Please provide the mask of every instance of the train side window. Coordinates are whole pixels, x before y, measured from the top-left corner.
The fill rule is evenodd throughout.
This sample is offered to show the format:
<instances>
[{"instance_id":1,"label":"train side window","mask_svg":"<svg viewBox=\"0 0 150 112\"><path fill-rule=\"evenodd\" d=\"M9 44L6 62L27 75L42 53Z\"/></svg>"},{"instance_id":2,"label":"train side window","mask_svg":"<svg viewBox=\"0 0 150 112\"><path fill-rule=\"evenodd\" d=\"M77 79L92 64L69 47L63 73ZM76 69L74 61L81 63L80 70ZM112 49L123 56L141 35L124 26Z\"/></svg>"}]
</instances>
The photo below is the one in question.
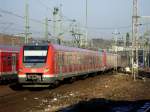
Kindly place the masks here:
<instances>
[{"instance_id":1,"label":"train side window","mask_svg":"<svg viewBox=\"0 0 150 112\"><path fill-rule=\"evenodd\" d=\"M13 58L10 56L8 56L7 59L10 60Z\"/></svg>"},{"instance_id":2,"label":"train side window","mask_svg":"<svg viewBox=\"0 0 150 112\"><path fill-rule=\"evenodd\" d=\"M66 65L68 65L68 52L66 52Z\"/></svg>"},{"instance_id":3,"label":"train side window","mask_svg":"<svg viewBox=\"0 0 150 112\"><path fill-rule=\"evenodd\" d=\"M57 56L58 65L60 66L64 65L64 56L62 52L59 52Z\"/></svg>"},{"instance_id":4,"label":"train side window","mask_svg":"<svg viewBox=\"0 0 150 112\"><path fill-rule=\"evenodd\" d=\"M56 64L58 67L59 63L59 53L57 53L56 56L56 62L57 62Z\"/></svg>"},{"instance_id":5,"label":"train side window","mask_svg":"<svg viewBox=\"0 0 150 112\"><path fill-rule=\"evenodd\" d=\"M68 52L67 59L68 61L68 65L73 64L73 57L72 52Z\"/></svg>"},{"instance_id":6,"label":"train side window","mask_svg":"<svg viewBox=\"0 0 150 112\"><path fill-rule=\"evenodd\" d=\"M4 57L3 55L3 59L2 57L3 61L7 61L7 57Z\"/></svg>"},{"instance_id":7,"label":"train side window","mask_svg":"<svg viewBox=\"0 0 150 112\"><path fill-rule=\"evenodd\" d=\"M76 53L74 53L73 56L74 57L73 61L75 65L77 64L76 59Z\"/></svg>"},{"instance_id":8,"label":"train side window","mask_svg":"<svg viewBox=\"0 0 150 112\"><path fill-rule=\"evenodd\" d=\"M65 51L63 55L65 56L63 56L64 60L64 65L66 65L66 54Z\"/></svg>"},{"instance_id":9,"label":"train side window","mask_svg":"<svg viewBox=\"0 0 150 112\"><path fill-rule=\"evenodd\" d=\"M92 56L92 64L94 64L94 56Z\"/></svg>"},{"instance_id":10,"label":"train side window","mask_svg":"<svg viewBox=\"0 0 150 112\"><path fill-rule=\"evenodd\" d=\"M68 62L67 60L69 66L70 64L70 54L68 54L67 58Z\"/></svg>"},{"instance_id":11,"label":"train side window","mask_svg":"<svg viewBox=\"0 0 150 112\"><path fill-rule=\"evenodd\" d=\"M81 62L81 54L79 54L79 64L83 64Z\"/></svg>"},{"instance_id":12,"label":"train side window","mask_svg":"<svg viewBox=\"0 0 150 112\"><path fill-rule=\"evenodd\" d=\"M11 60L10 62L9 60L7 63L8 66L11 66L12 64Z\"/></svg>"},{"instance_id":13,"label":"train side window","mask_svg":"<svg viewBox=\"0 0 150 112\"><path fill-rule=\"evenodd\" d=\"M81 54L80 53L81 57L80 59L82 59L80 61L82 65L83 63L83 55Z\"/></svg>"},{"instance_id":14,"label":"train side window","mask_svg":"<svg viewBox=\"0 0 150 112\"><path fill-rule=\"evenodd\" d=\"M58 52L57 60L58 64L59 67L60 65L60 53Z\"/></svg>"},{"instance_id":15,"label":"train side window","mask_svg":"<svg viewBox=\"0 0 150 112\"><path fill-rule=\"evenodd\" d=\"M102 56L100 54L98 57L98 63L101 64L102 60Z\"/></svg>"},{"instance_id":16,"label":"train side window","mask_svg":"<svg viewBox=\"0 0 150 112\"><path fill-rule=\"evenodd\" d=\"M16 65L16 56L13 56L12 59L12 64L15 65Z\"/></svg>"},{"instance_id":17,"label":"train side window","mask_svg":"<svg viewBox=\"0 0 150 112\"><path fill-rule=\"evenodd\" d=\"M68 65L70 65L70 53L68 53Z\"/></svg>"},{"instance_id":18,"label":"train side window","mask_svg":"<svg viewBox=\"0 0 150 112\"><path fill-rule=\"evenodd\" d=\"M81 64L81 54L79 54L79 64Z\"/></svg>"},{"instance_id":19,"label":"train side window","mask_svg":"<svg viewBox=\"0 0 150 112\"><path fill-rule=\"evenodd\" d=\"M61 63L63 67L64 64L64 53L62 51L61 56Z\"/></svg>"},{"instance_id":20,"label":"train side window","mask_svg":"<svg viewBox=\"0 0 150 112\"><path fill-rule=\"evenodd\" d=\"M92 64L94 64L95 63L94 56L92 56Z\"/></svg>"},{"instance_id":21,"label":"train side window","mask_svg":"<svg viewBox=\"0 0 150 112\"><path fill-rule=\"evenodd\" d=\"M92 64L92 58L93 57L89 56L89 64Z\"/></svg>"}]
</instances>

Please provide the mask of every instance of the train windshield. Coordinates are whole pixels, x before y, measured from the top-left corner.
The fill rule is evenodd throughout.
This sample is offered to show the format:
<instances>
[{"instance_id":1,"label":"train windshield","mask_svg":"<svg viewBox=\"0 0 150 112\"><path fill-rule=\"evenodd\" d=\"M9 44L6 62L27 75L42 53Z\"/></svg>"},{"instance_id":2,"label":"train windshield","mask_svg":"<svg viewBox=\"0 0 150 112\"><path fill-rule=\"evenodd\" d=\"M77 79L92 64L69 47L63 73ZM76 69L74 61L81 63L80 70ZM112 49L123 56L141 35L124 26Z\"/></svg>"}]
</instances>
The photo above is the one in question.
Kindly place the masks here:
<instances>
[{"instance_id":1,"label":"train windshield","mask_svg":"<svg viewBox=\"0 0 150 112\"><path fill-rule=\"evenodd\" d=\"M24 46L24 53L23 62L26 63L45 63L46 61L47 54L48 48L48 46Z\"/></svg>"}]
</instances>

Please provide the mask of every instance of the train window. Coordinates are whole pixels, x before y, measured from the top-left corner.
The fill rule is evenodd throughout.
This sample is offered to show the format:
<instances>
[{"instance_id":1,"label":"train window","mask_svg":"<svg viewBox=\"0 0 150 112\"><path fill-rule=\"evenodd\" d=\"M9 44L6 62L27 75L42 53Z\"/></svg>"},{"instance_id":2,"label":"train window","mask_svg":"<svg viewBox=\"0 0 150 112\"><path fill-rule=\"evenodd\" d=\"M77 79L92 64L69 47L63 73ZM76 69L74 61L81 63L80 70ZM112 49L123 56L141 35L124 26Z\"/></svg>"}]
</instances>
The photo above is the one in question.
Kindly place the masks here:
<instances>
[{"instance_id":1,"label":"train window","mask_svg":"<svg viewBox=\"0 0 150 112\"><path fill-rule=\"evenodd\" d=\"M79 57L79 64L82 64L82 54L80 52Z\"/></svg>"},{"instance_id":2,"label":"train window","mask_svg":"<svg viewBox=\"0 0 150 112\"><path fill-rule=\"evenodd\" d=\"M63 56L63 65L66 65L66 55L64 51Z\"/></svg>"},{"instance_id":3,"label":"train window","mask_svg":"<svg viewBox=\"0 0 150 112\"><path fill-rule=\"evenodd\" d=\"M93 56L93 64L95 64L95 56Z\"/></svg>"},{"instance_id":4,"label":"train window","mask_svg":"<svg viewBox=\"0 0 150 112\"><path fill-rule=\"evenodd\" d=\"M82 65L84 63L83 58L83 54L80 54L80 58L81 60L80 61Z\"/></svg>"},{"instance_id":5,"label":"train window","mask_svg":"<svg viewBox=\"0 0 150 112\"><path fill-rule=\"evenodd\" d=\"M24 59L24 63L44 63L46 60L46 56L25 56Z\"/></svg>"},{"instance_id":6,"label":"train window","mask_svg":"<svg viewBox=\"0 0 150 112\"><path fill-rule=\"evenodd\" d=\"M70 52L68 55L68 65L70 65Z\"/></svg>"},{"instance_id":7,"label":"train window","mask_svg":"<svg viewBox=\"0 0 150 112\"><path fill-rule=\"evenodd\" d=\"M76 57L76 64L79 64L79 56L77 52Z\"/></svg>"},{"instance_id":8,"label":"train window","mask_svg":"<svg viewBox=\"0 0 150 112\"><path fill-rule=\"evenodd\" d=\"M15 65L16 65L16 56L13 56L12 59L12 64Z\"/></svg>"},{"instance_id":9,"label":"train window","mask_svg":"<svg viewBox=\"0 0 150 112\"><path fill-rule=\"evenodd\" d=\"M76 53L74 51L73 56L73 63L74 65L77 64L76 59Z\"/></svg>"},{"instance_id":10,"label":"train window","mask_svg":"<svg viewBox=\"0 0 150 112\"><path fill-rule=\"evenodd\" d=\"M99 64L103 63L102 62L102 56L99 55L98 60Z\"/></svg>"},{"instance_id":11,"label":"train window","mask_svg":"<svg viewBox=\"0 0 150 112\"><path fill-rule=\"evenodd\" d=\"M61 62L61 55L62 54L58 53L58 59L59 67L62 63Z\"/></svg>"},{"instance_id":12,"label":"train window","mask_svg":"<svg viewBox=\"0 0 150 112\"><path fill-rule=\"evenodd\" d=\"M57 66L59 66L59 53L57 53L56 58Z\"/></svg>"},{"instance_id":13,"label":"train window","mask_svg":"<svg viewBox=\"0 0 150 112\"><path fill-rule=\"evenodd\" d=\"M89 64L92 64L92 60L90 55L89 58Z\"/></svg>"},{"instance_id":14,"label":"train window","mask_svg":"<svg viewBox=\"0 0 150 112\"><path fill-rule=\"evenodd\" d=\"M62 51L60 54L60 64L63 65L64 65L64 56Z\"/></svg>"},{"instance_id":15,"label":"train window","mask_svg":"<svg viewBox=\"0 0 150 112\"><path fill-rule=\"evenodd\" d=\"M71 62L70 58L70 54L68 54L68 65L72 64L71 63L70 60Z\"/></svg>"},{"instance_id":16,"label":"train window","mask_svg":"<svg viewBox=\"0 0 150 112\"><path fill-rule=\"evenodd\" d=\"M24 50L47 50L48 48L48 46L24 46Z\"/></svg>"},{"instance_id":17,"label":"train window","mask_svg":"<svg viewBox=\"0 0 150 112\"><path fill-rule=\"evenodd\" d=\"M81 57L79 53L78 58L78 64L81 64Z\"/></svg>"},{"instance_id":18,"label":"train window","mask_svg":"<svg viewBox=\"0 0 150 112\"><path fill-rule=\"evenodd\" d=\"M58 66L60 66L64 65L64 54L61 52L60 51L57 55L57 62Z\"/></svg>"},{"instance_id":19,"label":"train window","mask_svg":"<svg viewBox=\"0 0 150 112\"><path fill-rule=\"evenodd\" d=\"M46 61L47 56L48 46L24 46L24 58L23 59L24 63L45 63Z\"/></svg>"},{"instance_id":20,"label":"train window","mask_svg":"<svg viewBox=\"0 0 150 112\"><path fill-rule=\"evenodd\" d=\"M7 61L7 57L3 57L3 59L2 57L3 61Z\"/></svg>"},{"instance_id":21,"label":"train window","mask_svg":"<svg viewBox=\"0 0 150 112\"><path fill-rule=\"evenodd\" d=\"M82 55L82 64L86 64L85 63L84 57L85 58L83 53Z\"/></svg>"},{"instance_id":22,"label":"train window","mask_svg":"<svg viewBox=\"0 0 150 112\"><path fill-rule=\"evenodd\" d=\"M7 65L10 66L12 65L11 61L8 61Z\"/></svg>"},{"instance_id":23,"label":"train window","mask_svg":"<svg viewBox=\"0 0 150 112\"><path fill-rule=\"evenodd\" d=\"M95 63L94 56L92 56L92 64L94 64Z\"/></svg>"},{"instance_id":24,"label":"train window","mask_svg":"<svg viewBox=\"0 0 150 112\"><path fill-rule=\"evenodd\" d=\"M57 67L57 53L54 59L55 63L55 71Z\"/></svg>"},{"instance_id":25,"label":"train window","mask_svg":"<svg viewBox=\"0 0 150 112\"><path fill-rule=\"evenodd\" d=\"M62 53L62 65L66 64L64 62L64 53Z\"/></svg>"},{"instance_id":26,"label":"train window","mask_svg":"<svg viewBox=\"0 0 150 112\"><path fill-rule=\"evenodd\" d=\"M7 59L10 60L13 58L10 56L8 56Z\"/></svg>"},{"instance_id":27,"label":"train window","mask_svg":"<svg viewBox=\"0 0 150 112\"><path fill-rule=\"evenodd\" d=\"M66 52L65 55L65 61L66 65L69 65L74 63L74 60L73 62L74 58L73 59L74 55L73 57L72 52Z\"/></svg>"}]
</instances>

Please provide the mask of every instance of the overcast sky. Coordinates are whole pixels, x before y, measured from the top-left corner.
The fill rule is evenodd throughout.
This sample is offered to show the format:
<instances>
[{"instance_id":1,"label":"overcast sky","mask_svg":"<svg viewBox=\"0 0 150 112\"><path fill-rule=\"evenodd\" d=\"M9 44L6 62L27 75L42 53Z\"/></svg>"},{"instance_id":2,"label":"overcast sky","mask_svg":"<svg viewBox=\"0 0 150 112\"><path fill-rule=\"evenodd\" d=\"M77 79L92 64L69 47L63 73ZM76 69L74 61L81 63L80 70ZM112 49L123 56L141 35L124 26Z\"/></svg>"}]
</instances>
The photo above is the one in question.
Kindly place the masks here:
<instances>
[{"instance_id":1,"label":"overcast sky","mask_svg":"<svg viewBox=\"0 0 150 112\"><path fill-rule=\"evenodd\" d=\"M120 32L123 33L130 32L131 30L130 26L132 21L132 4L133 0L88 0L88 18L89 36L92 38L98 37L103 38L109 37L116 29ZM50 19L52 18L52 12L54 7L59 5L62 4L62 12L65 17L71 19L75 19L79 22L81 26L85 26L85 1L87 0L29 0L29 12L30 18L32 18L36 19L40 21L44 21L44 18L47 17ZM20 18L16 17L11 14L7 14L2 11L2 9L7 11L12 12L21 16L24 16L25 12L25 0L0 0L0 31L1 32L13 34L22 33L24 28L24 20ZM139 0L139 14L142 15L150 15L150 0ZM40 36L44 35L43 33L44 25L41 24L36 22L30 21L31 31L35 36L40 35ZM150 20L141 19L141 23L149 21L150 23ZM51 33L52 29L50 26L49 33L50 31Z\"/></svg>"}]
</instances>

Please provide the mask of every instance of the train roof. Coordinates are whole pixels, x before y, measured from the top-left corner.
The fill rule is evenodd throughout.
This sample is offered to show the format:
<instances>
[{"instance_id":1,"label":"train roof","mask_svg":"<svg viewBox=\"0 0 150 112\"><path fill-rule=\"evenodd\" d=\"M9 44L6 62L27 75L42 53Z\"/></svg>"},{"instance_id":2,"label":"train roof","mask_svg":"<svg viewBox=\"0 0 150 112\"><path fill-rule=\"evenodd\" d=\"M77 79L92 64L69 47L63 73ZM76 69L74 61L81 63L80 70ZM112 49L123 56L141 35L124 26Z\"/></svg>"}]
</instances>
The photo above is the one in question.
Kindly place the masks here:
<instances>
[{"instance_id":1,"label":"train roof","mask_svg":"<svg viewBox=\"0 0 150 112\"><path fill-rule=\"evenodd\" d=\"M37 46L35 45L39 46L37 45L42 46L46 46L50 45L51 46L56 50L65 51L69 51L67 52L71 51L69 52L73 51L76 52L74 51L79 52L83 52L94 53L98 53L98 51L94 51L86 49L73 47L60 45L56 44L55 44L49 43L51 44L28 44L23 46Z\"/></svg>"},{"instance_id":2,"label":"train roof","mask_svg":"<svg viewBox=\"0 0 150 112\"><path fill-rule=\"evenodd\" d=\"M54 48L54 49L58 50L67 51L72 51L85 52L97 53L97 51L94 51L86 49L78 48L66 46L55 44L51 44Z\"/></svg>"},{"instance_id":3,"label":"train roof","mask_svg":"<svg viewBox=\"0 0 150 112\"><path fill-rule=\"evenodd\" d=\"M7 45L0 45L0 50L11 51L19 51L20 47L13 46Z\"/></svg>"}]
</instances>

